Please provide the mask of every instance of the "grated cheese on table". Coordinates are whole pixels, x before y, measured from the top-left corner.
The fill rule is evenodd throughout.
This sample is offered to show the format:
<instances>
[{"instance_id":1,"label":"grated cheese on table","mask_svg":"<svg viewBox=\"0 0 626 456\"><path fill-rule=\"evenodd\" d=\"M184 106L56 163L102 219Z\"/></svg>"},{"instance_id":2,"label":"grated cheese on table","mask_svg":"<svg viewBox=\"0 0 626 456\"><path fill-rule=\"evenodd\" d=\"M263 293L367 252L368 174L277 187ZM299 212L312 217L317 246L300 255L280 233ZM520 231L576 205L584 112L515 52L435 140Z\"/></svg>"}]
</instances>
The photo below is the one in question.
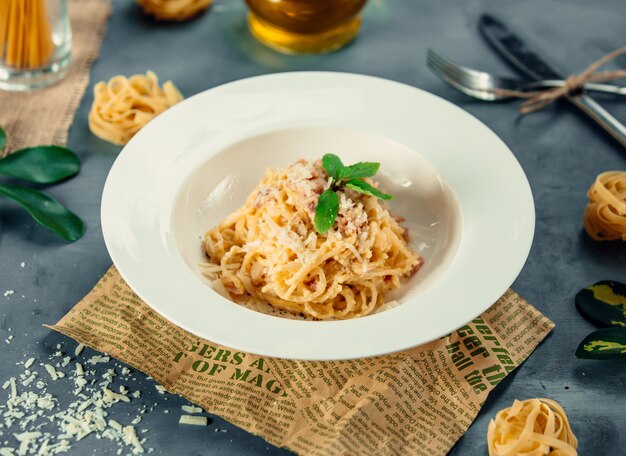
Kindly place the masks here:
<instances>
[{"instance_id":1,"label":"grated cheese on table","mask_svg":"<svg viewBox=\"0 0 626 456\"><path fill-rule=\"evenodd\" d=\"M1 383L9 398L0 400L0 456L21 456L26 455L49 456L72 451L72 443L88 438L107 439L119 447L117 453L138 455L145 452L152 453L152 448L144 449L146 438L139 439L133 425L124 425L108 418L108 409L120 402L131 402L131 397L139 398L139 391L130 392L126 386L118 385L119 394L110 389L116 374L113 369L108 369L102 376L105 380L97 384L97 373L93 371L85 372L81 363L75 362L75 366L69 366L69 357L64 357L62 364L55 361L60 356L58 351L39 364L48 374L36 381L39 376L38 371L30 370L37 360L33 357L22 363L24 372ZM60 388L76 386L73 391L75 400L68 404L60 404L58 399L47 391L48 382L57 382ZM137 424L148 409L144 404L134 418L128 417L132 424ZM106 362L110 357L97 355L86 362L92 364ZM125 375L132 372L126 368L121 370ZM61 369L68 367L66 373Z\"/></svg>"},{"instance_id":2,"label":"grated cheese on table","mask_svg":"<svg viewBox=\"0 0 626 456\"><path fill-rule=\"evenodd\" d=\"M155 387L159 394L165 394L167 392L165 388L162 385L156 384Z\"/></svg>"},{"instance_id":3,"label":"grated cheese on table","mask_svg":"<svg viewBox=\"0 0 626 456\"><path fill-rule=\"evenodd\" d=\"M75 356L79 356L82 352L85 346L84 344L80 343L76 346L76 347L74 352Z\"/></svg>"},{"instance_id":4,"label":"grated cheese on table","mask_svg":"<svg viewBox=\"0 0 626 456\"><path fill-rule=\"evenodd\" d=\"M56 381L58 378L57 372L53 366L49 364L44 364L44 367L45 369L48 373L53 381Z\"/></svg>"},{"instance_id":5,"label":"grated cheese on table","mask_svg":"<svg viewBox=\"0 0 626 456\"><path fill-rule=\"evenodd\" d=\"M200 413L204 412L202 408L190 405L184 405L181 407L184 412L192 414Z\"/></svg>"},{"instance_id":6,"label":"grated cheese on table","mask_svg":"<svg viewBox=\"0 0 626 456\"><path fill-rule=\"evenodd\" d=\"M105 363L110 361L110 356L96 355L87 360L87 364L93 365L101 363Z\"/></svg>"},{"instance_id":7,"label":"grated cheese on table","mask_svg":"<svg viewBox=\"0 0 626 456\"><path fill-rule=\"evenodd\" d=\"M206 426L208 423L208 419L206 416L190 415L181 415L179 419L179 424L190 425L195 425Z\"/></svg>"},{"instance_id":8,"label":"grated cheese on table","mask_svg":"<svg viewBox=\"0 0 626 456\"><path fill-rule=\"evenodd\" d=\"M133 454L139 454L144 452L144 448L138 438L135 430L133 426L125 426L123 430L123 434L124 442L128 445L133 445Z\"/></svg>"}]
</instances>

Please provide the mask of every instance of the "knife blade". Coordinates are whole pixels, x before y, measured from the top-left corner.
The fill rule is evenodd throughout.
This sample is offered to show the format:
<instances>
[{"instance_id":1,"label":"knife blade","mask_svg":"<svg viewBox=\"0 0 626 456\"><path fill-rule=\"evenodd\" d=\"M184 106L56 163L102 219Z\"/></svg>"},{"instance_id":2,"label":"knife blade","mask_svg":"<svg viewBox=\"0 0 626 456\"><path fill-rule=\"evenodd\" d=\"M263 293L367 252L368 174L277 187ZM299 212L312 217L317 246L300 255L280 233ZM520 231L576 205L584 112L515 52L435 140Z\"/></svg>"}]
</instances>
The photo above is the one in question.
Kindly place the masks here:
<instances>
[{"instance_id":1,"label":"knife blade","mask_svg":"<svg viewBox=\"0 0 626 456\"><path fill-rule=\"evenodd\" d=\"M520 72L533 80L552 79L564 79L564 73L555 69L537 52L527 45L525 41L507 27L500 19L488 14L483 14L479 21L479 30L488 43L509 63ZM567 100L580 109L599 124L626 148L626 127L593 99L584 93L567 96Z\"/></svg>"}]
</instances>

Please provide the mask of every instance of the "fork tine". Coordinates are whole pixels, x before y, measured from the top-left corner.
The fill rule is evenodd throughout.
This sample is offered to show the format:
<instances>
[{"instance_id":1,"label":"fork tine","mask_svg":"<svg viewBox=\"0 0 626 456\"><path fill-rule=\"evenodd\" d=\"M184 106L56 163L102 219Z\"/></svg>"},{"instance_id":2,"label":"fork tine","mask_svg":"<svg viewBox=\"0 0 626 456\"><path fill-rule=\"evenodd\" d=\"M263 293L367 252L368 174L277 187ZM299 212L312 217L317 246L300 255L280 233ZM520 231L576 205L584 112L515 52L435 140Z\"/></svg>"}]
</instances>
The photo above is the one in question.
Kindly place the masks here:
<instances>
[{"instance_id":1,"label":"fork tine","mask_svg":"<svg viewBox=\"0 0 626 456\"><path fill-rule=\"evenodd\" d=\"M429 49L427 62L431 68L436 69L441 73L455 80L460 82L462 80L462 76L461 72L447 64L447 62L443 59L436 53Z\"/></svg>"},{"instance_id":2,"label":"fork tine","mask_svg":"<svg viewBox=\"0 0 626 456\"><path fill-rule=\"evenodd\" d=\"M487 101L493 101L500 98L500 97L484 88L475 87L474 78L467 78L463 71L464 69L431 49L427 50L427 64L435 74L447 83L456 89L472 97ZM484 85L484 81L479 85Z\"/></svg>"},{"instance_id":3,"label":"fork tine","mask_svg":"<svg viewBox=\"0 0 626 456\"><path fill-rule=\"evenodd\" d=\"M471 85L460 69L450 65L443 58L433 51L428 53L428 63L431 69L452 82L465 86Z\"/></svg>"},{"instance_id":4,"label":"fork tine","mask_svg":"<svg viewBox=\"0 0 626 456\"><path fill-rule=\"evenodd\" d=\"M504 81L497 78L488 73L476 70L459 65L448 58L432 50L431 56L432 60L437 62L445 73L455 78L460 82L485 89L491 88L495 85L504 85ZM498 80L496 84L496 79Z\"/></svg>"},{"instance_id":5,"label":"fork tine","mask_svg":"<svg viewBox=\"0 0 626 456\"><path fill-rule=\"evenodd\" d=\"M432 63L436 65L447 73L462 76L464 68L461 67L442 55L429 48L428 57Z\"/></svg>"},{"instance_id":6,"label":"fork tine","mask_svg":"<svg viewBox=\"0 0 626 456\"><path fill-rule=\"evenodd\" d=\"M497 77L485 72L471 69L457 64L448 58L433 51L431 59L445 74L454 79L459 83L470 88L488 91L495 87L506 88L512 88L510 83L504 78Z\"/></svg>"},{"instance_id":7,"label":"fork tine","mask_svg":"<svg viewBox=\"0 0 626 456\"><path fill-rule=\"evenodd\" d=\"M428 54L430 58L429 63L449 78L460 84L469 88L474 88L478 87L484 89L488 84L484 77L466 72L466 68L461 67L450 60L434 52Z\"/></svg>"}]
</instances>

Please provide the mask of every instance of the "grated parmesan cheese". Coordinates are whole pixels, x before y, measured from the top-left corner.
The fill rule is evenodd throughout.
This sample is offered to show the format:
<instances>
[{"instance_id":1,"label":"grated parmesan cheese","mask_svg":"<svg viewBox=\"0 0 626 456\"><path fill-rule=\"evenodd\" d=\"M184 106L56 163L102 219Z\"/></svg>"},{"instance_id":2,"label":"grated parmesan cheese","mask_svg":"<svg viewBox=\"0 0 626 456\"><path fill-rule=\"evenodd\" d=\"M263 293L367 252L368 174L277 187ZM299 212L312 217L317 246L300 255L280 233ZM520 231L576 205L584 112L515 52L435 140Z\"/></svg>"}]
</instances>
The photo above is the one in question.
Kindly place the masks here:
<instances>
[{"instance_id":1,"label":"grated parmesan cheese","mask_svg":"<svg viewBox=\"0 0 626 456\"><path fill-rule=\"evenodd\" d=\"M190 425L195 425L206 426L208 423L208 419L206 416L188 415L181 415L179 419L179 424Z\"/></svg>"},{"instance_id":2,"label":"grated parmesan cheese","mask_svg":"<svg viewBox=\"0 0 626 456\"><path fill-rule=\"evenodd\" d=\"M133 426L125 426L123 430L123 438L125 443L133 446L133 454L139 454L144 452L144 449L139 440Z\"/></svg>"},{"instance_id":3,"label":"grated parmesan cheese","mask_svg":"<svg viewBox=\"0 0 626 456\"><path fill-rule=\"evenodd\" d=\"M116 393L105 387L104 389L103 387L104 396L112 401L115 401L130 402L131 399L124 395Z\"/></svg>"},{"instance_id":4,"label":"grated parmesan cheese","mask_svg":"<svg viewBox=\"0 0 626 456\"><path fill-rule=\"evenodd\" d=\"M138 439L133 426L124 426L116 421L107 419L107 409L120 402L130 402L131 398L126 396L128 389L119 385L119 394L106 387L110 382L103 386L97 385L96 379L98 374L94 371L86 372L80 363L76 363L72 372L64 372L62 368L67 367L69 363L66 356L61 364L56 362L60 352L49 355L49 362L39 364L44 367L48 375L36 381L38 373L29 369L35 364L35 357L18 364L24 366L24 372L1 383L3 389L7 390L8 400L0 400L0 435L13 435L15 441L6 440L0 443L0 456L20 456L27 455L50 456L71 451L72 443L89 438L108 439L118 445L118 454L131 454L137 455L145 452L144 445L145 439ZM48 381L59 382L59 388L67 387L62 381L67 375L77 387L73 392L77 400L61 407L58 400L47 391ZM115 374L114 369L107 369L103 376L112 381ZM105 362L106 356L94 357L94 364ZM17 388L17 381L26 388L21 393ZM143 418L137 416L132 423L138 423ZM145 404L140 410L142 415L147 411ZM131 395L136 398L141 394L137 391ZM131 371L126 368L122 373L127 374ZM154 450L149 447L148 454Z\"/></svg>"},{"instance_id":5,"label":"grated parmesan cheese","mask_svg":"<svg viewBox=\"0 0 626 456\"><path fill-rule=\"evenodd\" d=\"M74 351L75 356L79 356L82 352L85 347L85 345L81 343L79 343L76 347Z\"/></svg>"},{"instance_id":6,"label":"grated parmesan cheese","mask_svg":"<svg viewBox=\"0 0 626 456\"><path fill-rule=\"evenodd\" d=\"M161 385L157 385L159 384L155 385L155 389L160 393L158 394L165 394L167 392L165 388Z\"/></svg>"},{"instance_id":7,"label":"grated parmesan cheese","mask_svg":"<svg viewBox=\"0 0 626 456\"><path fill-rule=\"evenodd\" d=\"M55 381L59 378L56 371L52 365L48 364L44 364L44 367L54 382Z\"/></svg>"},{"instance_id":8,"label":"grated parmesan cheese","mask_svg":"<svg viewBox=\"0 0 626 456\"><path fill-rule=\"evenodd\" d=\"M191 414L202 413L203 411L203 409L199 407L187 405L184 405L181 407L183 411L184 411Z\"/></svg>"},{"instance_id":9,"label":"grated parmesan cheese","mask_svg":"<svg viewBox=\"0 0 626 456\"><path fill-rule=\"evenodd\" d=\"M105 363L110 361L110 356L96 355L87 360L87 363L93 365L101 363Z\"/></svg>"}]
</instances>

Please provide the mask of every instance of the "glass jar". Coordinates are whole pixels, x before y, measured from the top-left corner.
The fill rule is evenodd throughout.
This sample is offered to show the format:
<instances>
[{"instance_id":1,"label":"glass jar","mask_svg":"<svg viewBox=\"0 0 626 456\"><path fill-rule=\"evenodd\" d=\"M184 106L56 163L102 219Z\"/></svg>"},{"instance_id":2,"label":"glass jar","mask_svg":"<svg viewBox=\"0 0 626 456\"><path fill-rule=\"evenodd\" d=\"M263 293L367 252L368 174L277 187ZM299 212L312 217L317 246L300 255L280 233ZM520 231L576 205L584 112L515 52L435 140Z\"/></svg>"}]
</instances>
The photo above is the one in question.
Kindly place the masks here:
<instances>
[{"instance_id":1,"label":"glass jar","mask_svg":"<svg viewBox=\"0 0 626 456\"><path fill-rule=\"evenodd\" d=\"M67 0L0 0L0 89L15 91L31 90L48 86L59 80L66 74L71 58L71 32L68 11Z\"/></svg>"},{"instance_id":2,"label":"glass jar","mask_svg":"<svg viewBox=\"0 0 626 456\"><path fill-rule=\"evenodd\" d=\"M245 0L250 10L248 17L250 31L259 41L276 50L287 53L316 53L332 51L342 47L355 38L359 31L361 22L360 12L367 0Z\"/></svg>"}]
</instances>

